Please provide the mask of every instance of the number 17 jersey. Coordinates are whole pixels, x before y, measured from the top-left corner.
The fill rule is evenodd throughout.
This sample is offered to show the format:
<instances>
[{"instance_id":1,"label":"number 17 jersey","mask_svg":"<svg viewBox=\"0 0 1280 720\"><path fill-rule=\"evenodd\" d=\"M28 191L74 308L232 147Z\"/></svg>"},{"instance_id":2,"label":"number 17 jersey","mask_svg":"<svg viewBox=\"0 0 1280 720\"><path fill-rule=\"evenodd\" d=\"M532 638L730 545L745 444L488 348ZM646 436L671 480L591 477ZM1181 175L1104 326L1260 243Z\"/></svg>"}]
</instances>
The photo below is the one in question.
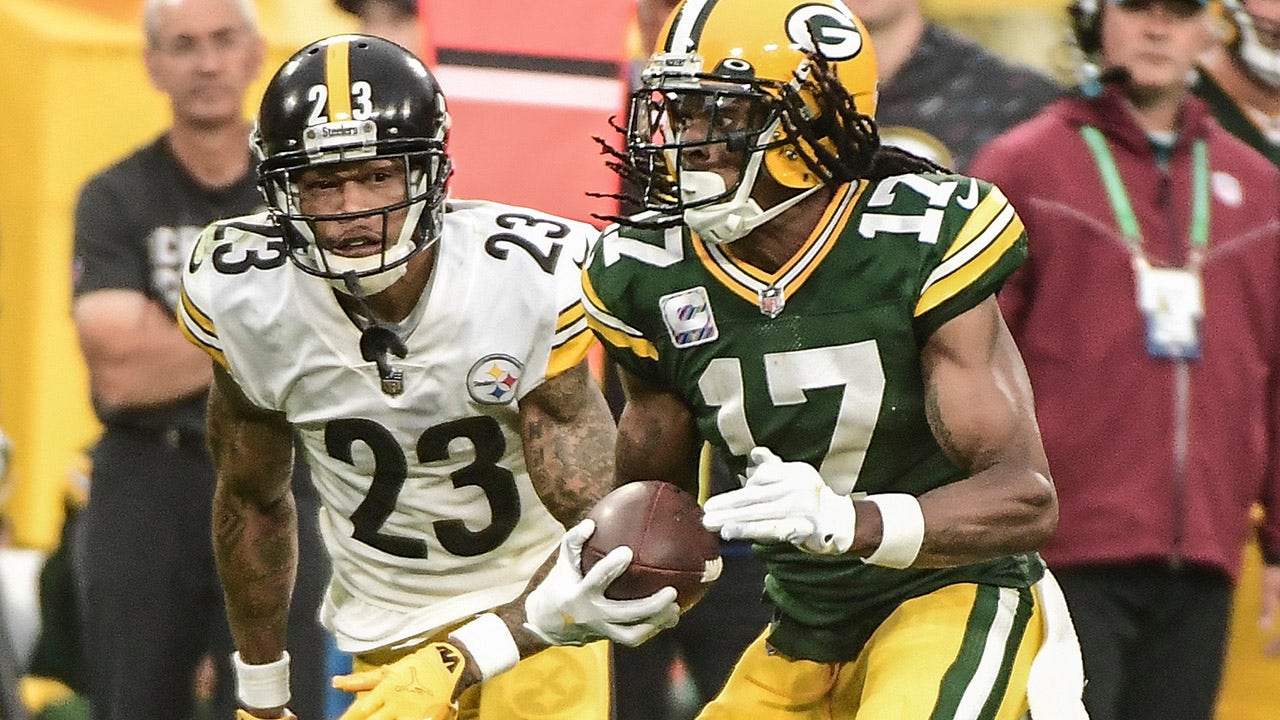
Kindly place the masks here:
<instances>
[{"instance_id":1,"label":"number 17 jersey","mask_svg":"<svg viewBox=\"0 0 1280 720\"><path fill-rule=\"evenodd\" d=\"M591 326L615 361L639 378L672 390L690 405L699 434L722 449L732 469L741 474L751 447L767 446L785 460L811 463L838 494L902 492L918 495L966 477L947 458L933 436L926 415L919 353L935 329L992 295L1026 255L1022 223L999 189L975 179L951 175L905 175L842 186L797 254L774 273L766 273L732 257L732 247L705 243L680 226L663 231L610 227L594 247L583 277L584 303ZM851 661L878 623L903 601L955 582L979 582L1026 588L1042 570L1036 555L1015 556L959 568L898 570L863 564L856 556L813 556L783 542L754 547L769 571L765 589L780 613L769 641L788 656L828 662Z\"/></svg>"}]
</instances>

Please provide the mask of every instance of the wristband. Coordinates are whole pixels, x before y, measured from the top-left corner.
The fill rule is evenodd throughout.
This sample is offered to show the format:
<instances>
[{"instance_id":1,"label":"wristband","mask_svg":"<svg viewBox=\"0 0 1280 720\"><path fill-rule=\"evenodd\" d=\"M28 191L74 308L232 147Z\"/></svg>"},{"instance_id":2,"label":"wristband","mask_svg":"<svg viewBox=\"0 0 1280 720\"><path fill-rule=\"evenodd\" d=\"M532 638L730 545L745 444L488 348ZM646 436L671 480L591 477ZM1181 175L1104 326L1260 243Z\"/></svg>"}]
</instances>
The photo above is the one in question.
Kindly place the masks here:
<instances>
[{"instance_id":1,"label":"wristband","mask_svg":"<svg viewBox=\"0 0 1280 720\"><path fill-rule=\"evenodd\" d=\"M917 558L924 539L924 519L919 502L914 496L902 493L869 494L864 499L878 505L882 520L882 539L876 550L864 559L865 563L897 569L904 569L911 566Z\"/></svg>"},{"instance_id":2,"label":"wristband","mask_svg":"<svg viewBox=\"0 0 1280 720\"><path fill-rule=\"evenodd\" d=\"M485 613L456 629L449 636L450 640L463 645L471 656L482 680L487 680L514 667L520 661L520 654L510 630L502 620L494 613Z\"/></svg>"},{"instance_id":3,"label":"wristband","mask_svg":"<svg viewBox=\"0 0 1280 720\"><path fill-rule=\"evenodd\" d=\"M242 705L249 708L273 708L285 706L290 701L290 655L286 650L280 659L266 664L248 664L243 661L238 650L232 656L238 698Z\"/></svg>"}]
</instances>

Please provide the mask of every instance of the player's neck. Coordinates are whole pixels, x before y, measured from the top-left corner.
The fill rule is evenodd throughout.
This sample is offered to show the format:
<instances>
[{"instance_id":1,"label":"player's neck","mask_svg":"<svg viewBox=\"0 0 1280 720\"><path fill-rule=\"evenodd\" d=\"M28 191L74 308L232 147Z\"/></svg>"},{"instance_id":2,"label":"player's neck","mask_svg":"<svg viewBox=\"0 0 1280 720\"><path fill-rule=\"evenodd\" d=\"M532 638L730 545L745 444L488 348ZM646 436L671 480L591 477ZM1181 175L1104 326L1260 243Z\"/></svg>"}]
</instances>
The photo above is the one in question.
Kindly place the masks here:
<instances>
[{"instance_id":1,"label":"player's neck","mask_svg":"<svg viewBox=\"0 0 1280 720\"><path fill-rule=\"evenodd\" d=\"M905 13L901 18L895 21L869 30L876 53L877 64L881 81L886 84L892 81L896 74L909 59L924 34L926 26L924 18L918 13Z\"/></svg>"},{"instance_id":2,"label":"player's neck","mask_svg":"<svg viewBox=\"0 0 1280 720\"><path fill-rule=\"evenodd\" d=\"M1204 64L1205 70L1231 99L1244 109L1252 109L1272 118L1280 117L1280 91L1259 82L1243 68L1239 59L1223 50L1218 50Z\"/></svg>"},{"instance_id":3,"label":"player's neck","mask_svg":"<svg viewBox=\"0 0 1280 720\"><path fill-rule=\"evenodd\" d=\"M366 319L387 323L398 323L406 319L420 302L426 302L425 292L434 264L435 246L425 249L409 260L405 275L383 291L366 297L365 301L369 309L376 317ZM355 299L344 293L336 292L339 301L347 311L360 315L364 314Z\"/></svg>"},{"instance_id":4,"label":"player's neck","mask_svg":"<svg viewBox=\"0 0 1280 720\"><path fill-rule=\"evenodd\" d=\"M727 246L726 251L734 257L760 270L770 273L775 272L793 258L803 247L820 220L833 195L834 189L827 187L806 198L774 219L755 229L745 237Z\"/></svg>"},{"instance_id":5,"label":"player's neck","mask_svg":"<svg viewBox=\"0 0 1280 720\"><path fill-rule=\"evenodd\" d=\"M177 122L168 130L168 142L173 154L190 175L202 186L211 190L225 189L244 178L251 170L251 157L248 147L248 139L251 128L245 120L215 126L197 126L186 123Z\"/></svg>"}]
</instances>

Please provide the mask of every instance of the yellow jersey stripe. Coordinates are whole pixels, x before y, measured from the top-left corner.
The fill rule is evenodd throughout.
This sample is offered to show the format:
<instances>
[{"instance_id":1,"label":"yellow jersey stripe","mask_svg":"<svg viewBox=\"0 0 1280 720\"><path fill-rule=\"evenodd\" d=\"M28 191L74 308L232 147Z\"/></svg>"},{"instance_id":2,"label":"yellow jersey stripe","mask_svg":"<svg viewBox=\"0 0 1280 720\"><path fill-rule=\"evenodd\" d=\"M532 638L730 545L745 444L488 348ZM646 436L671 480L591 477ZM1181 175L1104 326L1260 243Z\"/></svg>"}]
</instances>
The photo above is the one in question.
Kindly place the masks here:
<instances>
[{"instance_id":1,"label":"yellow jersey stripe","mask_svg":"<svg viewBox=\"0 0 1280 720\"><path fill-rule=\"evenodd\" d=\"M602 340L615 347L629 351L639 357L658 360L658 352L656 346L644 339L628 335L603 324L593 315L589 313L587 317L588 327Z\"/></svg>"},{"instance_id":2,"label":"yellow jersey stripe","mask_svg":"<svg viewBox=\"0 0 1280 720\"><path fill-rule=\"evenodd\" d=\"M1013 217L995 237L979 252L971 259L958 267L954 271L932 283L922 294L915 308L914 316L918 317L960 292L996 264L1024 233L1024 225L1016 215L1010 212Z\"/></svg>"},{"instance_id":3,"label":"yellow jersey stripe","mask_svg":"<svg viewBox=\"0 0 1280 720\"><path fill-rule=\"evenodd\" d=\"M947 259L958 252L983 233L996 218L1008 203L1007 199L999 189L993 187L991 191L970 214L968 219L955 237L951 245L947 250L943 259Z\"/></svg>"},{"instance_id":4,"label":"yellow jersey stripe","mask_svg":"<svg viewBox=\"0 0 1280 720\"><path fill-rule=\"evenodd\" d=\"M182 310L187 315L194 324L210 336L216 338L218 336L213 323L206 313L200 310L189 297L184 288L180 294L181 310L179 314L179 319L182 319Z\"/></svg>"},{"instance_id":5,"label":"yellow jersey stripe","mask_svg":"<svg viewBox=\"0 0 1280 720\"><path fill-rule=\"evenodd\" d=\"M326 49L326 83L328 95L328 116L330 122L351 120L351 92L349 74L349 41L340 41L329 44Z\"/></svg>"},{"instance_id":6,"label":"yellow jersey stripe","mask_svg":"<svg viewBox=\"0 0 1280 720\"><path fill-rule=\"evenodd\" d=\"M584 316L585 311L580 303L574 303L573 305L560 312L557 319L556 330L558 332L578 321Z\"/></svg>"},{"instance_id":7,"label":"yellow jersey stripe","mask_svg":"<svg viewBox=\"0 0 1280 720\"><path fill-rule=\"evenodd\" d=\"M229 363L224 353L219 349L197 337L187 326L185 322L179 322L178 325L180 331L191 343L202 350L211 357L212 360L217 363L225 370L230 371Z\"/></svg>"},{"instance_id":8,"label":"yellow jersey stripe","mask_svg":"<svg viewBox=\"0 0 1280 720\"><path fill-rule=\"evenodd\" d=\"M590 331L585 325L581 331L559 345L552 348L545 376L549 378L556 376L576 366L581 363L596 340Z\"/></svg>"},{"instance_id":9,"label":"yellow jersey stripe","mask_svg":"<svg viewBox=\"0 0 1280 720\"><path fill-rule=\"evenodd\" d=\"M588 273L583 269L582 276L583 302L582 306L586 313L587 324L600 339L616 347L629 350L637 356L658 360L658 352L656 346L645 338L641 332L627 325L609 312L594 290Z\"/></svg>"},{"instance_id":10,"label":"yellow jersey stripe","mask_svg":"<svg viewBox=\"0 0 1280 720\"><path fill-rule=\"evenodd\" d=\"M692 243L695 253L706 269L718 282L736 295L753 304L758 302L758 292L742 284L727 274L710 256L705 244L700 242Z\"/></svg>"}]
</instances>

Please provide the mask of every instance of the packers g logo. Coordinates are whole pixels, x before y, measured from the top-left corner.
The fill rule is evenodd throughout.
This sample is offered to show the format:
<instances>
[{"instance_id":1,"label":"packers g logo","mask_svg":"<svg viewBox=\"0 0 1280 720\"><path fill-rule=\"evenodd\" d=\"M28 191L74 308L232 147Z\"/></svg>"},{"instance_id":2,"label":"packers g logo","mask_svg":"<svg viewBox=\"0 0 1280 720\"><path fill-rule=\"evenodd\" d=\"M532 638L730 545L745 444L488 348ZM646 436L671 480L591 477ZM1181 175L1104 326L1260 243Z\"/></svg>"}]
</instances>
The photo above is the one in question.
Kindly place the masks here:
<instances>
[{"instance_id":1,"label":"packers g logo","mask_svg":"<svg viewBox=\"0 0 1280 720\"><path fill-rule=\"evenodd\" d=\"M825 58L835 61L849 60L859 54L864 46L863 37L852 18L829 5L814 3L799 6L788 15L786 22L786 32L791 41L807 49L815 49ZM815 41L818 47L813 48Z\"/></svg>"}]
</instances>

